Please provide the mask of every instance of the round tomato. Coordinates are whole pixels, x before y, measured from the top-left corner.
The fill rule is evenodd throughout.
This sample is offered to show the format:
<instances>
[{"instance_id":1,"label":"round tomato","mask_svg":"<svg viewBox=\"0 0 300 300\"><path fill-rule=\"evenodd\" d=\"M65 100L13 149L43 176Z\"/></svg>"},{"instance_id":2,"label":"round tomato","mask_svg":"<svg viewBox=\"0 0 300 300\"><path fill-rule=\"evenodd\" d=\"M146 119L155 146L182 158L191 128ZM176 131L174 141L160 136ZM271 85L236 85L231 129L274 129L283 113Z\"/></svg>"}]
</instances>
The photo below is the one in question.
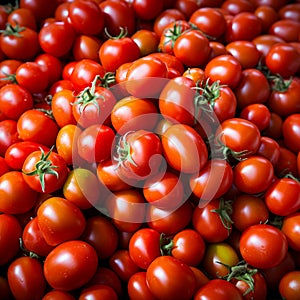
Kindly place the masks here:
<instances>
[{"instance_id":1,"label":"round tomato","mask_svg":"<svg viewBox=\"0 0 300 300\"><path fill-rule=\"evenodd\" d=\"M274 167L277 163L280 155L280 147L279 145L274 139L267 136L262 136L260 145L256 153L256 154L264 157L268 159L273 165Z\"/></svg>"},{"instance_id":2,"label":"round tomato","mask_svg":"<svg viewBox=\"0 0 300 300\"><path fill-rule=\"evenodd\" d=\"M94 248L86 242L78 240L72 240L60 244L51 251L46 258L44 264L44 274L47 281L52 288L64 291L70 291L81 287L87 283L93 276L97 270L98 262L98 257ZM64 275L68 273L68 277Z\"/></svg>"},{"instance_id":3,"label":"round tomato","mask_svg":"<svg viewBox=\"0 0 300 300\"><path fill-rule=\"evenodd\" d=\"M79 299L80 300L84 300L91 299L91 297L95 299L112 300L117 300L118 298L117 294L112 287L106 285L98 284L83 289L80 294Z\"/></svg>"},{"instance_id":4,"label":"round tomato","mask_svg":"<svg viewBox=\"0 0 300 300\"><path fill-rule=\"evenodd\" d=\"M300 214L299 212L295 212L288 215L283 218L283 221L281 229L282 231L285 235L287 239L290 248L295 249L293 250L299 251L300 249L299 235L300 235L299 229L300 219Z\"/></svg>"},{"instance_id":5,"label":"round tomato","mask_svg":"<svg viewBox=\"0 0 300 300\"><path fill-rule=\"evenodd\" d=\"M173 257L169 256L161 256L154 259L147 269L146 274L146 281L149 288L152 294L158 298L167 300L168 299L180 298L181 299L191 299L194 294L196 287L196 281L195 276L193 272L188 265Z\"/></svg>"},{"instance_id":6,"label":"round tomato","mask_svg":"<svg viewBox=\"0 0 300 300\"><path fill-rule=\"evenodd\" d=\"M21 140L18 133L17 126L17 121L9 119L4 119L6 120L0 121L0 154L2 157L5 156L5 153L7 149L15 143L21 141Z\"/></svg>"},{"instance_id":7,"label":"round tomato","mask_svg":"<svg viewBox=\"0 0 300 300\"><path fill-rule=\"evenodd\" d=\"M279 264L286 256L288 247L288 243L284 233L277 228L273 226L266 224L257 224L249 227L244 231L242 233L240 240L240 251L243 258L247 263L254 267L259 268L266 269L271 268Z\"/></svg>"},{"instance_id":8,"label":"round tomato","mask_svg":"<svg viewBox=\"0 0 300 300\"><path fill-rule=\"evenodd\" d=\"M163 1L157 0L134 0L132 4L134 10L137 17L143 20L152 20L160 14L160 13L163 9Z\"/></svg>"},{"instance_id":9,"label":"round tomato","mask_svg":"<svg viewBox=\"0 0 300 300\"><path fill-rule=\"evenodd\" d=\"M282 298L289 300L296 300L300 292L300 271L295 270L287 273L283 276L279 283L279 291Z\"/></svg>"},{"instance_id":10,"label":"round tomato","mask_svg":"<svg viewBox=\"0 0 300 300\"><path fill-rule=\"evenodd\" d=\"M283 131L283 137L285 145L291 150L297 154L300 150L300 122L300 113L298 114L294 114L290 115L284 120L282 129Z\"/></svg>"},{"instance_id":11,"label":"round tomato","mask_svg":"<svg viewBox=\"0 0 300 300\"><path fill-rule=\"evenodd\" d=\"M151 53L153 53L157 51L158 43L159 45L159 38L157 34L153 31L145 29L141 29L137 31L131 36L131 39L138 45L140 52L140 56L145 56Z\"/></svg>"}]
</instances>

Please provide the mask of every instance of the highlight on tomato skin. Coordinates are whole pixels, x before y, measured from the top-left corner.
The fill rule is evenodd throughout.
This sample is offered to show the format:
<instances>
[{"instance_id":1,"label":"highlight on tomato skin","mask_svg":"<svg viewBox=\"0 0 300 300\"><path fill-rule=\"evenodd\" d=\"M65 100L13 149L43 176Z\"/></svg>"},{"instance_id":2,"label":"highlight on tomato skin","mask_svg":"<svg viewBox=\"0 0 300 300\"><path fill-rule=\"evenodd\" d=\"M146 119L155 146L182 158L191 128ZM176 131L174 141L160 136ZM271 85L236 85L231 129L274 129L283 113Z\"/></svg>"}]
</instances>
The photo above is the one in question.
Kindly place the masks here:
<instances>
[{"instance_id":1,"label":"highlight on tomato skin","mask_svg":"<svg viewBox=\"0 0 300 300\"><path fill-rule=\"evenodd\" d=\"M0 294L3 299L46 300L55 298L64 299L201 300L236 300L299 299L300 148L300 3L283 0L213 0L52 0L20 0L13 4L1 2L0 9Z\"/></svg>"}]
</instances>

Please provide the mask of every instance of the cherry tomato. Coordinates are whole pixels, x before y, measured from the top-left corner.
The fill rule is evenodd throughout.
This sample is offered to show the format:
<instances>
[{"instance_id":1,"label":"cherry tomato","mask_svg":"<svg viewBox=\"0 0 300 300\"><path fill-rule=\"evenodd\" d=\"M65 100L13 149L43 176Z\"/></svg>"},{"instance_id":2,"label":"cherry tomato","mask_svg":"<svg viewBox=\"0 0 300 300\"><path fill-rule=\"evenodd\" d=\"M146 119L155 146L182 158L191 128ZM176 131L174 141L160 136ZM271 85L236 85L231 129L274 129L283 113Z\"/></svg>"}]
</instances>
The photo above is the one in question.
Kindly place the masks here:
<instances>
[{"instance_id":1,"label":"cherry tomato","mask_svg":"<svg viewBox=\"0 0 300 300\"><path fill-rule=\"evenodd\" d=\"M290 115L284 120L282 129L283 131L283 137L285 145L291 150L297 154L300 150L299 141L300 143L300 136L299 132L300 126L300 113L298 114L294 114Z\"/></svg>"},{"instance_id":2,"label":"cherry tomato","mask_svg":"<svg viewBox=\"0 0 300 300\"><path fill-rule=\"evenodd\" d=\"M279 290L281 297L282 297L288 300L293 300L297 299L298 296L300 291L300 271L292 271L287 273L282 277L282 278L279 283Z\"/></svg>"},{"instance_id":3,"label":"cherry tomato","mask_svg":"<svg viewBox=\"0 0 300 300\"><path fill-rule=\"evenodd\" d=\"M93 276L97 270L98 262L98 257L96 252L92 246L85 242L80 240L73 240L71 241L63 242L56 247L49 253L44 262L44 274L47 281L52 288L64 291L70 291L81 287L87 283ZM64 275L68 273L68 277ZM68 257L68 259L64 258Z\"/></svg>"},{"instance_id":4,"label":"cherry tomato","mask_svg":"<svg viewBox=\"0 0 300 300\"><path fill-rule=\"evenodd\" d=\"M163 1L155 0L147 0L143 1L139 0L134 0L132 4L134 10L137 17L143 20L152 20L160 14L163 9Z\"/></svg>"},{"instance_id":5,"label":"cherry tomato","mask_svg":"<svg viewBox=\"0 0 300 300\"><path fill-rule=\"evenodd\" d=\"M97 285L91 286L83 289L80 294L79 299L80 300L86 300L92 298L90 297L106 300L117 300L118 298L117 294L112 287L106 285L98 284Z\"/></svg>"},{"instance_id":6,"label":"cherry tomato","mask_svg":"<svg viewBox=\"0 0 300 300\"><path fill-rule=\"evenodd\" d=\"M74 42L72 49L72 53L76 61L79 61L83 59L90 59L99 62L99 57L98 53L100 48L102 44L102 42L98 37L94 36L86 35L82 34L78 36L77 36Z\"/></svg>"},{"instance_id":7,"label":"cherry tomato","mask_svg":"<svg viewBox=\"0 0 300 300\"><path fill-rule=\"evenodd\" d=\"M6 119L2 121L0 121L0 156L4 156L7 149L12 145L17 142L21 141L17 130L17 120Z\"/></svg>"},{"instance_id":8,"label":"cherry tomato","mask_svg":"<svg viewBox=\"0 0 300 300\"><path fill-rule=\"evenodd\" d=\"M287 239L289 247L294 250L299 251L300 247L299 238L299 232L298 228L300 219L300 215L299 212L295 212L285 216L283 219L283 221L281 229L282 231L285 235Z\"/></svg>"}]
</instances>

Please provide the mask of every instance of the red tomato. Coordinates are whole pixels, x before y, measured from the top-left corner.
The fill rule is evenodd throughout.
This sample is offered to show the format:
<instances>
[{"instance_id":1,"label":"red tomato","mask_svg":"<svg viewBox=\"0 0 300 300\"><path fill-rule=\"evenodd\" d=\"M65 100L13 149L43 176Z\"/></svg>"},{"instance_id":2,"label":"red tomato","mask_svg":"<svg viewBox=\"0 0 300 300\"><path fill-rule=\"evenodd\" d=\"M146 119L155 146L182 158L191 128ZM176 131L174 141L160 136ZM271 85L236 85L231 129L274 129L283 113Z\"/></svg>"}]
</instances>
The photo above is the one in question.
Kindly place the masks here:
<instances>
[{"instance_id":1,"label":"red tomato","mask_svg":"<svg viewBox=\"0 0 300 300\"><path fill-rule=\"evenodd\" d=\"M281 297L282 297L288 300L296 300L300 292L300 271L292 271L287 273L286 273L282 278L279 283L279 290Z\"/></svg>"},{"instance_id":2,"label":"red tomato","mask_svg":"<svg viewBox=\"0 0 300 300\"><path fill-rule=\"evenodd\" d=\"M0 156L4 156L7 149L12 145L17 142L21 141L17 130L17 121L9 119L4 119L6 120L0 121Z\"/></svg>"},{"instance_id":3,"label":"red tomato","mask_svg":"<svg viewBox=\"0 0 300 300\"><path fill-rule=\"evenodd\" d=\"M14 216L8 214L2 213L0 216L0 231L1 237L0 246L1 244L0 251L1 257L0 261L0 265L2 266L12 261L13 258L18 254L20 245L20 240L22 233L22 228L18 219Z\"/></svg>"},{"instance_id":4,"label":"red tomato","mask_svg":"<svg viewBox=\"0 0 300 300\"><path fill-rule=\"evenodd\" d=\"M95 299L112 300L117 300L118 298L117 294L112 287L106 285L98 284L83 289L80 294L79 299L80 300L86 300L91 299L91 297Z\"/></svg>"},{"instance_id":5,"label":"red tomato","mask_svg":"<svg viewBox=\"0 0 300 300\"><path fill-rule=\"evenodd\" d=\"M3 113L6 117L10 119L17 120L25 111L33 108L34 101L32 96L30 92L26 88L21 86L14 83L9 83L1 87L0 92L0 107L1 113Z\"/></svg>"},{"instance_id":6,"label":"red tomato","mask_svg":"<svg viewBox=\"0 0 300 300\"><path fill-rule=\"evenodd\" d=\"M163 1L157 0L144 0L146 1L138 0L134 0L132 4L134 10L137 17L143 20L152 20L160 14L163 9Z\"/></svg>"},{"instance_id":7,"label":"red tomato","mask_svg":"<svg viewBox=\"0 0 300 300\"><path fill-rule=\"evenodd\" d=\"M70 293L58 290L52 290L48 292L43 296L42 300L52 300L56 299L65 300L75 300L75 298Z\"/></svg>"},{"instance_id":8,"label":"red tomato","mask_svg":"<svg viewBox=\"0 0 300 300\"><path fill-rule=\"evenodd\" d=\"M43 270L43 266L37 259L26 256L20 257L13 261L9 266L7 274L9 286L11 291L13 295L16 299L22 299L26 300L33 299L41 299L45 293L46 287L46 281L44 277Z\"/></svg>"},{"instance_id":9,"label":"red tomato","mask_svg":"<svg viewBox=\"0 0 300 300\"><path fill-rule=\"evenodd\" d=\"M151 292L155 296L160 299L172 299L176 298L185 299L191 299L194 294L196 287L196 281L195 276L192 270L186 264L175 258L170 256L160 256L155 259L148 267L146 273L146 281Z\"/></svg>"},{"instance_id":10,"label":"red tomato","mask_svg":"<svg viewBox=\"0 0 300 300\"><path fill-rule=\"evenodd\" d=\"M298 251L300 250L299 235L300 235L299 230L300 218L300 214L299 212L295 212L285 216L283 219L281 230L285 235L287 239L289 247L294 250Z\"/></svg>"},{"instance_id":11,"label":"red tomato","mask_svg":"<svg viewBox=\"0 0 300 300\"><path fill-rule=\"evenodd\" d=\"M93 276L97 270L98 262L98 257L96 252L93 247L84 241L76 240L72 240L60 244L51 251L46 258L44 264L44 274L47 281L52 288L64 291L70 291L81 287L87 283ZM68 273L68 277L64 275Z\"/></svg>"},{"instance_id":12,"label":"red tomato","mask_svg":"<svg viewBox=\"0 0 300 300\"><path fill-rule=\"evenodd\" d=\"M262 5L255 8L254 14L261 20L262 26L262 33L266 33L268 32L271 25L276 22L279 18L280 17L278 12L271 6L266 5Z\"/></svg>"},{"instance_id":13,"label":"red tomato","mask_svg":"<svg viewBox=\"0 0 300 300\"><path fill-rule=\"evenodd\" d=\"M289 42L293 42L298 41L299 34L300 30L300 25L299 21L297 21L290 19L279 19L270 26L268 33L272 35L275 35L283 39L284 41Z\"/></svg>"},{"instance_id":14,"label":"red tomato","mask_svg":"<svg viewBox=\"0 0 300 300\"><path fill-rule=\"evenodd\" d=\"M283 131L283 137L285 145L292 151L296 153L300 152L300 132L299 134L300 126L300 113L298 114L294 114L290 115L284 120L282 129Z\"/></svg>"},{"instance_id":15,"label":"red tomato","mask_svg":"<svg viewBox=\"0 0 300 300\"><path fill-rule=\"evenodd\" d=\"M74 42L72 49L72 53L76 61L79 61L83 59L90 59L99 62L99 57L98 53L100 48L102 44L102 40L95 36L91 36L82 34L82 35L77 36Z\"/></svg>"},{"instance_id":16,"label":"red tomato","mask_svg":"<svg viewBox=\"0 0 300 300\"><path fill-rule=\"evenodd\" d=\"M248 227L242 234L240 240L240 251L243 258L247 263L254 267L259 268L266 269L271 268L279 264L285 257L287 253L288 245L287 239L283 233L277 228L273 226L266 224L258 224Z\"/></svg>"},{"instance_id":17,"label":"red tomato","mask_svg":"<svg viewBox=\"0 0 300 300\"><path fill-rule=\"evenodd\" d=\"M153 31L145 29L143 29L136 31L131 37L131 39L138 45L140 52L140 56L145 56L151 53L156 53L159 42L159 38L157 34Z\"/></svg>"},{"instance_id":18,"label":"red tomato","mask_svg":"<svg viewBox=\"0 0 300 300\"><path fill-rule=\"evenodd\" d=\"M7 22L14 26L14 25L18 25L22 27L27 27L33 30L36 30L37 28L37 21L33 12L33 11L28 8L20 8L22 7L14 9L7 17Z\"/></svg>"},{"instance_id":19,"label":"red tomato","mask_svg":"<svg viewBox=\"0 0 300 300\"><path fill-rule=\"evenodd\" d=\"M293 213L298 211L300 207L300 183L294 179L288 178L280 178L275 181L266 191L265 198L265 202L269 210L273 213L277 215L283 216L287 216Z\"/></svg>"},{"instance_id":20,"label":"red tomato","mask_svg":"<svg viewBox=\"0 0 300 300\"><path fill-rule=\"evenodd\" d=\"M260 145L256 153L256 154L264 157L268 159L273 165L274 167L277 163L280 155L280 148L278 143L273 139L269 137L263 136L262 135Z\"/></svg>"},{"instance_id":21,"label":"red tomato","mask_svg":"<svg viewBox=\"0 0 300 300\"><path fill-rule=\"evenodd\" d=\"M170 166L176 170L180 172L187 173L194 173L200 171L207 161L208 157L208 151L204 142L201 136L191 127L187 125L181 124L174 124L168 128L162 137L162 141L163 153L165 158Z\"/></svg>"},{"instance_id":22,"label":"red tomato","mask_svg":"<svg viewBox=\"0 0 300 300\"><path fill-rule=\"evenodd\" d=\"M68 169L66 163L60 155L50 150L45 153L44 150L40 149L29 154L25 160L23 164L22 170L24 179L29 186L34 190L41 193L51 193L60 189L63 185L67 177L68 173Z\"/></svg>"},{"instance_id":23,"label":"red tomato","mask_svg":"<svg viewBox=\"0 0 300 300\"><path fill-rule=\"evenodd\" d=\"M15 72L18 67L22 64L22 61L18 60L10 59L5 59L0 62L0 79L1 77L0 87L1 87L9 83L15 83Z\"/></svg>"},{"instance_id":24,"label":"red tomato","mask_svg":"<svg viewBox=\"0 0 300 300\"><path fill-rule=\"evenodd\" d=\"M38 201L38 196L37 192L30 188L23 178L22 172L18 171L11 171L4 174L0 177L0 210L2 213L13 214L22 214L30 211Z\"/></svg>"}]
</instances>

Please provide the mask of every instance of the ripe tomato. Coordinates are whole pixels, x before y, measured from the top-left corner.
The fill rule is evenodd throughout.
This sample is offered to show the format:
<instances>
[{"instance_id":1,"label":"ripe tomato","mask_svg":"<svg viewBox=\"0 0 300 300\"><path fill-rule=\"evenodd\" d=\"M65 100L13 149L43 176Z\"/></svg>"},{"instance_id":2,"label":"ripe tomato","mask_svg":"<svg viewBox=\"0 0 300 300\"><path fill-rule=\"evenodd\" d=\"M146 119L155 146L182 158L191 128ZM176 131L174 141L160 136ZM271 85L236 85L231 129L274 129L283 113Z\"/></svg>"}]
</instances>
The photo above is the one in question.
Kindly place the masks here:
<instances>
[{"instance_id":1,"label":"ripe tomato","mask_svg":"<svg viewBox=\"0 0 300 300\"><path fill-rule=\"evenodd\" d=\"M38 33L35 31L27 27L19 27L18 25L12 26L11 24L7 24L5 32L0 35L0 47L2 51L9 59L24 60L28 60L33 59L38 52L39 48Z\"/></svg>"},{"instance_id":2,"label":"ripe tomato","mask_svg":"<svg viewBox=\"0 0 300 300\"><path fill-rule=\"evenodd\" d=\"M87 283L94 275L97 269L98 263L98 257L96 252L92 246L85 242L80 240L72 240L60 244L51 251L46 258L44 264L44 274L47 281L52 288L64 291L70 291L81 287ZM64 275L68 273L68 277Z\"/></svg>"},{"instance_id":3,"label":"ripe tomato","mask_svg":"<svg viewBox=\"0 0 300 300\"><path fill-rule=\"evenodd\" d=\"M192 270L186 264L175 258L171 256L161 256L154 259L147 269L146 274L146 281L151 292L154 296L160 299L172 299L176 298L185 299L191 299L194 294L196 287L196 281L195 276Z\"/></svg>"},{"instance_id":4,"label":"ripe tomato","mask_svg":"<svg viewBox=\"0 0 300 300\"><path fill-rule=\"evenodd\" d=\"M271 225L265 224L257 224L249 227L244 231L242 233L240 240L240 251L243 258L247 263L256 268L260 268L265 269L271 268L279 264L286 256L288 247L288 243L286 238L282 231L275 227Z\"/></svg>"},{"instance_id":5,"label":"ripe tomato","mask_svg":"<svg viewBox=\"0 0 300 300\"><path fill-rule=\"evenodd\" d=\"M140 57L145 56L151 53L156 53L159 42L159 38L157 34L153 31L145 29L141 29L137 31L131 36L131 39L138 45L140 52Z\"/></svg>"},{"instance_id":6,"label":"ripe tomato","mask_svg":"<svg viewBox=\"0 0 300 300\"><path fill-rule=\"evenodd\" d=\"M132 38L126 36L126 32L122 31L119 36L115 37L110 36L101 46L99 50L99 55L100 61L105 70L109 72L113 72L117 70L122 64L135 61L140 57L140 50L138 46Z\"/></svg>"},{"instance_id":7,"label":"ripe tomato","mask_svg":"<svg viewBox=\"0 0 300 300\"><path fill-rule=\"evenodd\" d=\"M273 213L280 216L287 216L299 210L300 206L300 183L292 178L280 178L275 181L266 191L265 196L265 202L269 210Z\"/></svg>"},{"instance_id":8,"label":"ripe tomato","mask_svg":"<svg viewBox=\"0 0 300 300\"><path fill-rule=\"evenodd\" d=\"M68 292L66 292L58 290L52 290L48 292L43 296L42 300L51 300L60 298L58 299L62 300L75 300L75 298Z\"/></svg>"},{"instance_id":9,"label":"ripe tomato","mask_svg":"<svg viewBox=\"0 0 300 300\"><path fill-rule=\"evenodd\" d=\"M85 218L83 214L79 208L69 201L64 198L58 197L50 197L43 202L39 207L37 211L38 224L43 235L43 236L48 244L54 246L66 241L78 238L83 232L85 228L86 222Z\"/></svg>"},{"instance_id":10,"label":"ripe tomato","mask_svg":"<svg viewBox=\"0 0 300 300\"><path fill-rule=\"evenodd\" d=\"M22 228L20 223L15 216L4 213L0 214L0 232L1 236L0 245L0 252L1 256L0 261L0 265L2 266L8 263L18 254L20 245L20 239L22 235Z\"/></svg>"},{"instance_id":11,"label":"ripe tomato","mask_svg":"<svg viewBox=\"0 0 300 300\"><path fill-rule=\"evenodd\" d=\"M2 213L13 214L22 214L30 211L38 201L38 196L37 192L30 188L26 182L23 177L22 172L18 171L10 171L0 176L0 210Z\"/></svg>"},{"instance_id":12,"label":"ripe tomato","mask_svg":"<svg viewBox=\"0 0 300 300\"><path fill-rule=\"evenodd\" d=\"M299 251L300 247L299 238L299 232L300 216L299 212L295 212L285 216L283 219L283 221L281 229L282 231L285 235L287 239L289 247L294 250Z\"/></svg>"},{"instance_id":13,"label":"ripe tomato","mask_svg":"<svg viewBox=\"0 0 300 300\"><path fill-rule=\"evenodd\" d=\"M196 131L196 130L189 126L184 124L174 124L168 128L162 137L162 141L163 153L165 158L170 166L176 170L180 172L187 173L194 173L200 171L207 161L208 157L208 151L204 142L201 136Z\"/></svg>"},{"instance_id":14,"label":"ripe tomato","mask_svg":"<svg viewBox=\"0 0 300 300\"><path fill-rule=\"evenodd\" d=\"M45 153L44 150L40 149L29 154L25 160L22 167L23 177L27 184L34 190L41 193L51 193L60 189L63 185L67 177L68 173L68 169L66 163L62 157L58 154L50 150Z\"/></svg>"},{"instance_id":15,"label":"ripe tomato","mask_svg":"<svg viewBox=\"0 0 300 300\"><path fill-rule=\"evenodd\" d=\"M216 299L229 300L242 300L243 298L242 294L241 293L236 287L233 283L227 281L222 279L212 279L207 283L200 288L196 293L194 297L195 300L212 300Z\"/></svg>"},{"instance_id":16,"label":"ripe tomato","mask_svg":"<svg viewBox=\"0 0 300 300\"><path fill-rule=\"evenodd\" d=\"M281 297L282 297L289 300L296 300L300 292L300 271L295 270L287 273L283 276L279 283L279 290Z\"/></svg>"},{"instance_id":17,"label":"ripe tomato","mask_svg":"<svg viewBox=\"0 0 300 300\"><path fill-rule=\"evenodd\" d=\"M14 83L9 83L1 87L0 92L0 107L1 113L3 113L6 117L10 119L17 120L25 111L33 108L34 101L32 96L30 92L26 88L21 86Z\"/></svg>"},{"instance_id":18,"label":"ripe tomato","mask_svg":"<svg viewBox=\"0 0 300 300\"><path fill-rule=\"evenodd\" d=\"M273 139L269 137L265 136L262 136L260 145L256 153L256 154L264 157L268 159L273 165L274 167L277 163L280 155L280 147L278 143Z\"/></svg>"},{"instance_id":19,"label":"ripe tomato","mask_svg":"<svg viewBox=\"0 0 300 300\"><path fill-rule=\"evenodd\" d=\"M143 20L152 20L156 18L160 13L163 9L163 1L157 0L144 0L146 1L138 0L134 0L132 4L132 6L134 10L137 17Z\"/></svg>"},{"instance_id":20,"label":"ripe tomato","mask_svg":"<svg viewBox=\"0 0 300 300\"><path fill-rule=\"evenodd\" d=\"M28 256L24 256L18 258L12 262L9 266L7 273L9 286L11 291L13 295L16 299L22 299L26 300L33 299L41 299L45 293L46 287L46 281L43 272L43 267L41 263L36 259Z\"/></svg>"},{"instance_id":21,"label":"ripe tomato","mask_svg":"<svg viewBox=\"0 0 300 300\"><path fill-rule=\"evenodd\" d=\"M228 54L224 54L215 57L209 61L206 65L204 69L206 78L210 78L211 82L219 81L221 85L228 85L229 87L234 89L239 83L241 79L242 75L242 67L240 63L234 56Z\"/></svg>"},{"instance_id":22,"label":"ripe tomato","mask_svg":"<svg viewBox=\"0 0 300 300\"><path fill-rule=\"evenodd\" d=\"M15 83L15 72L18 67L22 64L22 61L13 59L5 59L0 62L0 79L1 77L0 87L1 87L9 83Z\"/></svg>"},{"instance_id":23,"label":"ripe tomato","mask_svg":"<svg viewBox=\"0 0 300 300\"><path fill-rule=\"evenodd\" d=\"M245 194L240 194L234 200L232 206L232 211L231 218L233 222L233 226L242 232L247 228L252 225L263 223L267 222L269 218L269 211L264 201L260 198L253 195Z\"/></svg>"},{"instance_id":24,"label":"ripe tomato","mask_svg":"<svg viewBox=\"0 0 300 300\"><path fill-rule=\"evenodd\" d=\"M54 246L49 245L46 241L39 226L37 217L34 217L27 223L23 230L22 234L22 238L23 246L26 250L36 254L43 257L46 257L54 247Z\"/></svg>"},{"instance_id":25,"label":"ripe tomato","mask_svg":"<svg viewBox=\"0 0 300 300\"><path fill-rule=\"evenodd\" d=\"M131 258L136 265L140 268L146 270L155 258L161 256L161 248L160 250L161 237L160 233L154 229L148 228L142 228L133 233L132 237L130 238L129 245L129 253Z\"/></svg>"},{"instance_id":26,"label":"ripe tomato","mask_svg":"<svg viewBox=\"0 0 300 300\"><path fill-rule=\"evenodd\" d=\"M289 42L293 42L298 41L300 26L299 22L291 19L279 19L270 26L268 33L272 35L275 35L283 39L284 41Z\"/></svg>"},{"instance_id":27,"label":"ripe tomato","mask_svg":"<svg viewBox=\"0 0 300 300\"><path fill-rule=\"evenodd\" d=\"M83 59L90 59L99 62L99 57L98 53L100 48L102 44L102 42L98 37L81 34L81 35L77 36L75 39L72 49L72 53L76 61L79 61Z\"/></svg>"},{"instance_id":28,"label":"ripe tomato","mask_svg":"<svg viewBox=\"0 0 300 300\"><path fill-rule=\"evenodd\" d=\"M7 149L12 145L17 142L21 141L19 134L17 130L17 120L6 119L2 121L0 121L0 156L4 156Z\"/></svg>"},{"instance_id":29,"label":"ripe tomato","mask_svg":"<svg viewBox=\"0 0 300 300\"><path fill-rule=\"evenodd\" d=\"M22 7L14 9L7 17L7 22L14 26L14 25L18 25L22 27L27 27L31 29L36 31L37 29L37 21L33 12L33 11L28 8L20 8Z\"/></svg>"},{"instance_id":30,"label":"ripe tomato","mask_svg":"<svg viewBox=\"0 0 300 300\"><path fill-rule=\"evenodd\" d=\"M267 190L271 184L274 178L274 168L271 162L267 159L263 157L255 156L248 157L248 158L239 162L235 167L233 173L233 181L236 187L242 192L250 194L258 194Z\"/></svg>"},{"instance_id":31,"label":"ripe tomato","mask_svg":"<svg viewBox=\"0 0 300 300\"><path fill-rule=\"evenodd\" d=\"M290 115L284 120L282 130L283 130L283 134L284 144L291 150L297 154L300 150L300 145L299 147L300 141L300 136L299 132L300 126L300 113L298 114L294 114Z\"/></svg>"},{"instance_id":32,"label":"ripe tomato","mask_svg":"<svg viewBox=\"0 0 300 300\"><path fill-rule=\"evenodd\" d=\"M105 285L100 284L96 284L96 285L91 286L83 289L80 294L79 299L79 300L83 300L90 299L91 297L95 299L112 300L117 300L118 298L117 294L112 287Z\"/></svg>"}]
</instances>

